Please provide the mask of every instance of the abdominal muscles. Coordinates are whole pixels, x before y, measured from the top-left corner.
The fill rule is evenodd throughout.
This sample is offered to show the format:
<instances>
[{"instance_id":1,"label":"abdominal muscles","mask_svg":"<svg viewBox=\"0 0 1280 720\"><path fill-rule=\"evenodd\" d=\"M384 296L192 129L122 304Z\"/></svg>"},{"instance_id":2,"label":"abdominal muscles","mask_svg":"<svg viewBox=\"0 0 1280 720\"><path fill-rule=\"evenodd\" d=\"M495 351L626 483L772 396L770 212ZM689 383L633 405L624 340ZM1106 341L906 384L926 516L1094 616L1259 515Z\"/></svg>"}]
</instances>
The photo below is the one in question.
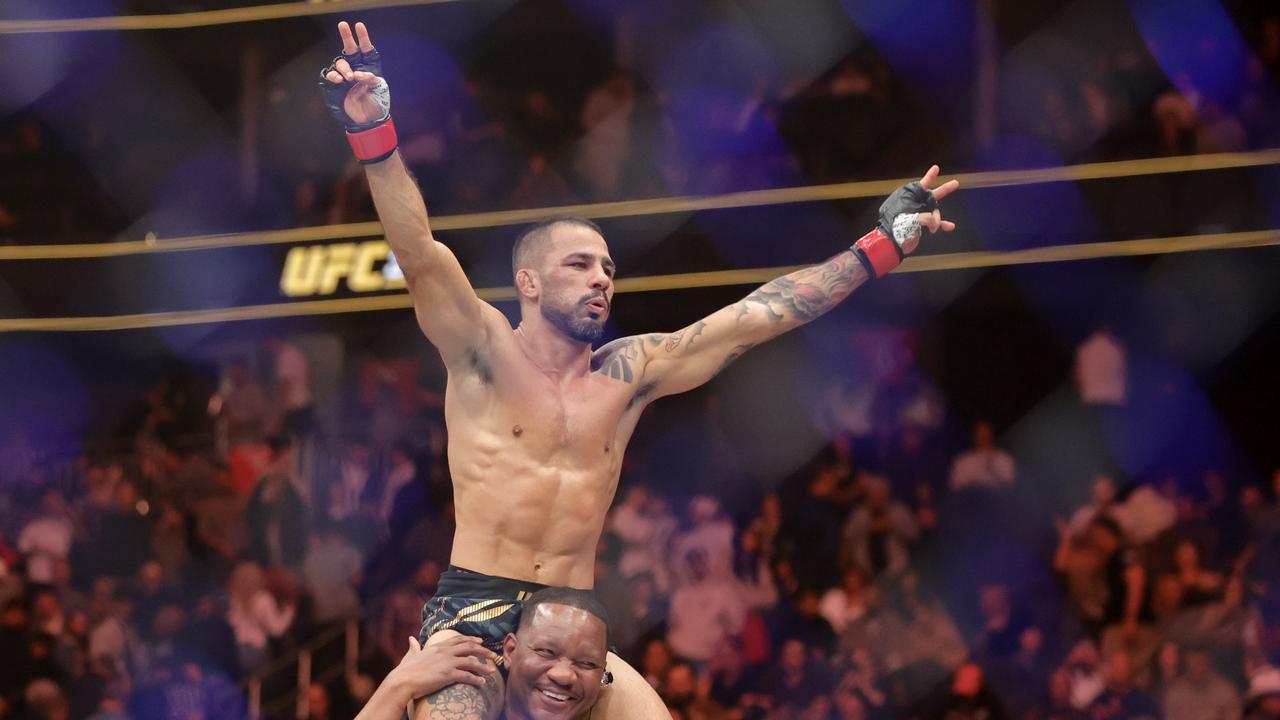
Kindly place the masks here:
<instances>
[{"instance_id":1,"label":"abdominal muscles","mask_svg":"<svg viewBox=\"0 0 1280 720\"><path fill-rule=\"evenodd\" d=\"M473 571L548 584L591 588L596 545L619 478L621 447L614 447L612 433L595 432L565 433L562 425L557 433L528 422L528 428L515 423L510 434L490 431L453 434L450 440L450 466L455 492L456 529L452 557L453 564Z\"/></svg>"}]
</instances>

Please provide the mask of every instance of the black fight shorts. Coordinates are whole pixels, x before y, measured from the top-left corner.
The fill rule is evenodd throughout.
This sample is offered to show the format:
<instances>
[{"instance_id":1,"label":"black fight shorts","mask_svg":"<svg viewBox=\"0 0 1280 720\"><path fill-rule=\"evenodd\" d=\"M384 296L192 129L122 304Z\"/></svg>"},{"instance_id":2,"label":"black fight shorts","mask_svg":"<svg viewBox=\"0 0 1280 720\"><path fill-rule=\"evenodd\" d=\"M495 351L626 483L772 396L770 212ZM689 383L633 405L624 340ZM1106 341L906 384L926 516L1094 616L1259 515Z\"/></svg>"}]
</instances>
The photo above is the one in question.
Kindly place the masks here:
<instances>
[{"instance_id":1,"label":"black fight shorts","mask_svg":"<svg viewBox=\"0 0 1280 720\"><path fill-rule=\"evenodd\" d=\"M435 596L424 605L418 641L424 646L431 635L443 630L453 630L461 634L480 638L487 648L501 655L505 636L516 631L525 601L536 591L547 586L531 582L487 575L450 565L442 574Z\"/></svg>"}]
</instances>

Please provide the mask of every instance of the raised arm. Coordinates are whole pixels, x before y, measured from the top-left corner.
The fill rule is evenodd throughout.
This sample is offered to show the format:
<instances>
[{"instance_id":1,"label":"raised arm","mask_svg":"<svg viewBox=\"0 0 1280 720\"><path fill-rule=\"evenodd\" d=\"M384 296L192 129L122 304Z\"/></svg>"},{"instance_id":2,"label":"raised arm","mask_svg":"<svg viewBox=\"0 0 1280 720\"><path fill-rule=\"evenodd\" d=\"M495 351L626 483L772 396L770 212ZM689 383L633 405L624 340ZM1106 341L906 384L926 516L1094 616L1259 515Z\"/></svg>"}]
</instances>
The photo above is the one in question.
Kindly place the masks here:
<instances>
[{"instance_id":1,"label":"raised arm","mask_svg":"<svg viewBox=\"0 0 1280 720\"><path fill-rule=\"evenodd\" d=\"M912 183L896 191L880 208L881 220L879 227L849 248L821 263L772 280L736 302L675 333L622 338L600 349L595 363L602 372L625 379L637 378L646 400L686 391L704 384L749 349L826 314L869 278L885 274L917 246L922 226L933 232L954 230L954 223L942 219L936 203L959 187L955 179L931 190L940 170L934 165L918 183Z\"/></svg>"},{"instance_id":2,"label":"raised arm","mask_svg":"<svg viewBox=\"0 0 1280 720\"><path fill-rule=\"evenodd\" d=\"M396 259L405 276L420 327L450 368L485 340L485 313L495 312L478 298L453 253L431 236L426 207L419 190L396 150L397 140L390 114L390 93L382 74L380 54L375 50L365 24L356 22L354 34L347 22L337 24L343 43L342 55L323 71L320 84L329 112L346 127L347 135L357 159L364 165L377 212Z\"/></svg>"}]
</instances>

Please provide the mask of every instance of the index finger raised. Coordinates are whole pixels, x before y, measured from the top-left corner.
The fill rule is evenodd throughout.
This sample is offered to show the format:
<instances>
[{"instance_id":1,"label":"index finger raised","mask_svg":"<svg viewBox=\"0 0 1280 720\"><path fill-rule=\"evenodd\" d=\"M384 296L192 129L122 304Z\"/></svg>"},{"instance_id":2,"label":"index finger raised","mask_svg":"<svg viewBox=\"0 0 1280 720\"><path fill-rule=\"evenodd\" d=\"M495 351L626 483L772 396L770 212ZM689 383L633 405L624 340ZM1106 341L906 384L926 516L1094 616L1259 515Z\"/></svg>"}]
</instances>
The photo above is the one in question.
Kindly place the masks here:
<instances>
[{"instance_id":1,"label":"index finger raised","mask_svg":"<svg viewBox=\"0 0 1280 720\"><path fill-rule=\"evenodd\" d=\"M338 23L339 33L343 43L343 54L349 55L354 54L357 50L357 45L350 26L345 20Z\"/></svg>"},{"instance_id":2,"label":"index finger raised","mask_svg":"<svg viewBox=\"0 0 1280 720\"><path fill-rule=\"evenodd\" d=\"M374 49L367 27L362 21L355 24L355 31L359 49L362 52L368 52Z\"/></svg>"}]
</instances>

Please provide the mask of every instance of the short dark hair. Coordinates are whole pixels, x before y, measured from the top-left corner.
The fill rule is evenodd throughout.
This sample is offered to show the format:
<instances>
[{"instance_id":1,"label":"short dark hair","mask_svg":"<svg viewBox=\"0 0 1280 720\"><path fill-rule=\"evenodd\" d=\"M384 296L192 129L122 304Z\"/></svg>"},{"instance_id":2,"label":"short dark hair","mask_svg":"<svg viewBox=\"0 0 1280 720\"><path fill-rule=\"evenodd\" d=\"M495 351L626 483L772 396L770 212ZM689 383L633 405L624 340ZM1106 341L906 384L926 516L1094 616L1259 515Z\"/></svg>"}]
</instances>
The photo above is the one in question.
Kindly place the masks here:
<instances>
[{"instance_id":1,"label":"short dark hair","mask_svg":"<svg viewBox=\"0 0 1280 720\"><path fill-rule=\"evenodd\" d=\"M585 218L573 216L561 216L537 222L529 226L517 237L512 250L512 267L513 277L523 267L528 267L531 262L531 258L538 254L550 237L550 229L557 225L566 224L587 228L603 236L603 232L597 224Z\"/></svg>"},{"instance_id":2,"label":"short dark hair","mask_svg":"<svg viewBox=\"0 0 1280 720\"><path fill-rule=\"evenodd\" d=\"M522 610L517 632L524 629L530 622L537 608L542 605L563 605L583 610L597 617L604 623L607 635L609 624L608 614L604 606L591 591L564 587L548 587L537 591L526 601Z\"/></svg>"}]
</instances>

